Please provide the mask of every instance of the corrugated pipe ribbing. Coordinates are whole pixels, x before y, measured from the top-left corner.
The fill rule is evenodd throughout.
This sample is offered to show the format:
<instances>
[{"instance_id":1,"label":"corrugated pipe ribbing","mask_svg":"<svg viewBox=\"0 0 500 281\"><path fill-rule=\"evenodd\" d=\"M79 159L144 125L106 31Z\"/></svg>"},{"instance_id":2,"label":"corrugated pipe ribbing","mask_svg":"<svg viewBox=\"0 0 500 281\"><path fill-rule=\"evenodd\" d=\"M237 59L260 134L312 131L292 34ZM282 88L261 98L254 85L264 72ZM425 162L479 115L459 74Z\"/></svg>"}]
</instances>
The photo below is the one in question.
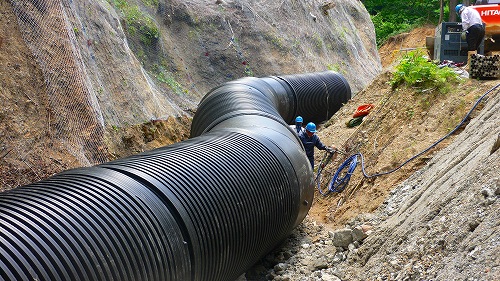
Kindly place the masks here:
<instances>
[{"instance_id":1,"label":"corrugated pipe ribbing","mask_svg":"<svg viewBox=\"0 0 500 281\"><path fill-rule=\"evenodd\" d=\"M178 280L213 281L234 280L285 239L304 218L312 203L314 188L312 171L300 141L288 125L298 113L316 122L330 117L351 95L349 86L337 72L327 72L260 78L245 78L226 83L210 91L202 100L192 123L191 139L176 144L95 166L65 171L45 180L0 193L0 280Z\"/></svg>"}]
</instances>

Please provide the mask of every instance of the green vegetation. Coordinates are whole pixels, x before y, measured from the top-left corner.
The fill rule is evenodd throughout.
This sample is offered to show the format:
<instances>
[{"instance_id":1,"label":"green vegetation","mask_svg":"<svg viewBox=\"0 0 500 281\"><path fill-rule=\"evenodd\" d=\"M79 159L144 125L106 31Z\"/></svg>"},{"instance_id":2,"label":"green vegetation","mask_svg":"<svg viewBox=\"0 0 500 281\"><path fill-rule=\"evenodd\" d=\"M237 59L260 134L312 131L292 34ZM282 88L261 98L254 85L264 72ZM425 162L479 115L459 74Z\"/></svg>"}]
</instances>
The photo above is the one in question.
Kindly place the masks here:
<instances>
[{"instance_id":1,"label":"green vegetation","mask_svg":"<svg viewBox=\"0 0 500 281\"><path fill-rule=\"evenodd\" d=\"M389 1L383 0L365 0L363 2L370 15L375 27L377 41L377 45L380 46L389 38L400 33L406 32L414 28L429 23L437 26L440 14L440 0L417 0L413 1L401 0L393 0ZM445 0L444 15L444 19L448 18L449 10Z\"/></svg>"},{"instance_id":2,"label":"green vegetation","mask_svg":"<svg viewBox=\"0 0 500 281\"><path fill-rule=\"evenodd\" d=\"M332 71L339 72L340 72L341 68L339 64L328 64L327 67L327 69Z\"/></svg>"},{"instance_id":3,"label":"green vegetation","mask_svg":"<svg viewBox=\"0 0 500 281\"><path fill-rule=\"evenodd\" d=\"M312 41L313 41L315 46L317 49L317 51L321 51L323 47L323 40L320 34L319 34L315 32L312 36Z\"/></svg>"},{"instance_id":4,"label":"green vegetation","mask_svg":"<svg viewBox=\"0 0 500 281\"><path fill-rule=\"evenodd\" d=\"M408 107L406 111L406 115L408 119L412 119L415 114L415 111L413 107Z\"/></svg>"},{"instance_id":5,"label":"green vegetation","mask_svg":"<svg viewBox=\"0 0 500 281\"><path fill-rule=\"evenodd\" d=\"M250 66L246 65L245 68L244 72L246 76L251 77L255 76L254 75L252 69L251 70Z\"/></svg>"},{"instance_id":6,"label":"green vegetation","mask_svg":"<svg viewBox=\"0 0 500 281\"><path fill-rule=\"evenodd\" d=\"M175 79L172 73L165 70L163 66L155 64L154 66L153 64L153 70L156 74L156 78L160 81L168 85L168 86L176 95L181 96L188 93L188 90L184 89L182 85L178 82Z\"/></svg>"},{"instance_id":7,"label":"green vegetation","mask_svg":"<svg viewBox=\"0 0 500 281\"><path fill-rule=\"evenodd\" d=\"M459 82L459 76L451 68L447 67L440 68L434 63L429 61L424 57L422 52L414 51L407 54L402 58L399 64L396 68L390 83L393 88L396 88L401 85L405 85L416 88L422 92L430 91L432 92L437 91L440 93L446 93L449 91L451 82Z\"/></svg>"},{"instance_id":8,"label":"green vegetation","mask_svg":"<svg viewBox=\"0 0 500 281\"><path fill-rule=\"evenodd\" d=\"M146 5L150 7L154 7L153 8L158 6L159 2L159 0L142 0L142 2Z\"/></svg>"},{"instance_id":9,"label":"green vegetation","mask_svg":"<svg viewBox=\"0 0 500 281\"><path fill-rule=\"evenodd\" d=\"M284 49L284 48L286 41L284 38L278 36L274 33L264 33L263 36L265 39L266 40L270 42L272 46L274 46L277 50L281 50ZM300 44L300 40L299 42L296 38L296 41L298 41L297 44Z\"/></svg>"},{"instance_id":10,"label":"green vegetation","mask_svg":"<svg viewBox=\"0 0 500 281\"><path fill-rule=\"evenodd\" d=\"M153 19L145 13L141 11L137 5L131 7L126 0L107 0L116 7L124 14L125 20L129 34L133 36L137 34L140 36L140 40L143 44L147 45L151 45L156 42L160 34L159 29ZM158 0L144 0L145 5L151 5L158 4Z\"/></svg>"},{"instance_id":11,"label":"green vegetation","mask_svg":"<svg viewBox=\"0 0 500 281\"><path fill-rule=\"evenodd\" d=\"M341 62L341 64L329 64L327 65L327 69L333 71L340 73L343 75L346 75L347 73L347 64L346 66L345 62Z\"/></svg>"}]
</instances>

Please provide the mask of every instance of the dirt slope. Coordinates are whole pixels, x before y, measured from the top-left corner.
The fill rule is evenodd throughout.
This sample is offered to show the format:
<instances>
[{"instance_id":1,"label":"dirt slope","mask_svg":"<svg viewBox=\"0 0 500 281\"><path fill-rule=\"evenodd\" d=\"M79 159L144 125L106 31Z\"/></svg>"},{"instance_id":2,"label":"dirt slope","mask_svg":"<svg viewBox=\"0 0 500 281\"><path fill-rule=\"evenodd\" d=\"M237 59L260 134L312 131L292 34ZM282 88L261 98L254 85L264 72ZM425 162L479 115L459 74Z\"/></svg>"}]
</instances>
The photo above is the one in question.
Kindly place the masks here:
<instances>
[{"instance_id":1,"label":"dirt slope","mask_svg":"<svg viewBox=\"0 0 500 281\"><path fill-rule=\"evenodd\" d=\"M348 154L340 156L325 170L324 177L330 179L346 157L359 152L363 155L365 170L368 175L383 173L396 169L404 162L433 144L457 125L476 101L477 97L487 91L495 83L470 80L465 81L447 94L425 93L416 93L409 89L392 92L387 83L390 74L386 73L342 108L324 127L318 134L326 144L336 146ZM316 202L320 207L318 212L314 207L310 215L321 217L322 222L343 226L347 220L357 213L372 212L383 202L390 191L400 182L427 163L437 151L445 147L457 135L454 134L437 145L428 152L393 173L368 179L361 175L361 158L359 168L352 178L345 192L324 197L319 195ZM359 127L349 128L346 125L357 107L369 103L376 106ZM322 153L317 153L317 161L321 160ZM327 182L322 182L325 187Z\"/></svg>"},{"instance_id":2,"label":"dirt slope","mask_svg":"<svg viewBox=\"0 0 500 281\"><path fill-rule=\"evenodd\" d=\"M407 160L430 146L457 126L476 101L476 99L497 83L497 81L464 80L461 84L457 85L447 94L440 94L429 92L417 93L410 89L399 89L393 93L388 83L391 76L390 68L382 74L370 85L351 100L324 125L318 134L326 145L335 145L348 155L338 155L334 162L325 170L324 176L325 180L331 179L338 168L348 156L358 152L363 154L366 175L373 175L390 171L397 168ZM395 186L427 163L435 153L450 143L463 128L440 143L423 155L403 166L393 173L368 179L362 175L361 161L345 192L330 195L326 197L319 194L316 198L316 204L310 212L311 216L325 223L342 227L349 219L358 214L374 211L385 199ZM402 39L401 46L421 47L425 45L425 38L433 29L429 27L414 30ZM357 107L364 104L372 104L376 106L359 127L349 128L345 125L351 118ZM397 57L384 59L384 64L389 66L398 61ZM316 161L319 162L324 154L316 152ZM326 188L328 182L324 181L321 188ZM381 48L386 51L390 50L389 45ZM391 45L398 51L399 46Z\"/></svg>"},{"instance_id":3,"label":"dirt slope","mask_svg":"<svg viewBox=\"0 0 500 281\"><path fill-rule=\"evenodd\" d=\"M364 182L356 189L356 180L340 194L323 197L317 193L316 201L306 219L283 244L238 280L306 280L310 281L423 280L474 280L491 281L500 279L499 261L500 257L500 181L498 172L500 168L500 135L498 129L500 122L500 97L498 81L469 81L459 87L453 96L458 99L465 92L472 92L476 88L487 87L482 94L488 93L468 120L465 128L450 138L448 146L435 149L414 164L407 164L412 168L376 178L373 182ZM374 135L371 125L379 119L375 116L371 123L366 123L366 133L357 132L353 134L362 142ZM390 135L395 139L384 149L389 152L403 151L402 144L395 135ZM412 122L412 128L396 126L403 133L422 132L425 127ZM341 121L321 130L323 138L327 139L328 134ZM339 198L349 193L348 199L337 209L337 203ZM371 164L376 167L381 163L388 163L383 157ZM337 114L338 119L349 118L350 112ZM401 119L395 118L391 124L402 124ZM446 109L448 103L435 102ZM359 166L352 177L361 173ZM347 234L351 238L350 242L345 242ZM431 133L432 137L441 137L435 133ZM367 166L368 171L377 170ZM361 143L361 151L365 148Z\"/></svg>"},{"instance_id":4,"label":"dirt slope","mask_svg":"<svg viewBox=\"0 0 500 281\"><path fill-rule=\"evenodd\" d=\"M379 48L379 55L381 59L382 65L385 68L393 66L403 55L409 52L414 50L419 49L425 50L426 44L426 37L431 37L435 35L435 26L429 25L425 25L427 26L417 28L405 33L399 34L393 37L389 38L385 44Z\"/></svg>"},{"instance_id":5,"label":"dirt slope","mask_svg":"<svg viewBox=\"0 0 500 281\"><path fill-rule=\"evenodd\" d=\"M397 168L407 160L430 146L453 129L458 124L475 102L477 98L494 85L496 81L485 81L465 80L460 85L456 85L448 94L441 94L430 91L419 93L409 89L399 89L393 93L388 83L391 77L391 67L399 61L399 57L395 56L389 57L381 55L384 59L383 64L387 65L386 70L365 89L359 93L343 107L327 122L322 127L318 134L323 142L328 145L335 145L347 155L339 155L325 170L321 187L326 190L328 182L347 157L359 152L363 155L365 173L369 176L387 172ZM313 218L336 227L341 227L351 218L359 214L373 211L379 207L395 186L427 163L437 151L445 147L461 130L441 142L425 154L403 166L393 173L381 176L368 178L363 176L361 158L358 167L345 192L324 196L318 193L316 203L310 213ZM413 50L425 46L425 37L433 31L432 27L418 28L407 34L399 35L397 39L389 40L388 45L382 47L381 52L396 53L402 47ZM345 125L351 118L357 107L364 104L373 104L375 107L359 127L349 128ZM324 153L316 153L316 161L320 162Z\"/></svg>"},{"instance_id":6,"label":"dirt slope","mask_svg":"<svg viewBox=\"0 0 500 281\"><path fill-rule=\"evenodd\" d=\"M47 177L55 173L74 166L78 162L56 143L52 142L50 137L51 131L49 117L48 103L45 93L45 84L42 73L33 56L21 38L16 19L12 12L6 9L9 4L5 1L0 1L0 26L8 28L0 28L0 96L2 103L0 110L0 191L20 185L24 185Z\"/></svg>"},{"instance_id":7,"label":"dirt slope","mask_svg":"<svg viewBox=\"0 0 500 281\"><path fill-rule=\"evenodd\" d=\"M376 233L363 241L363 247L348 259L348 279L368 280L376 276L395 276L399 281L409 277L413 280L499 280L500 276L499 260L500 238L500 181L498 177L500 168L500 152L495 144L500 141L498 127L500 120L498 113L500 106L498 89L488 94L482 104L483 108L473 116L465 129L448 146L428 160L426 165L393 190L376 213L383 221L376 228Z\"/></svg>"}]
</instances>

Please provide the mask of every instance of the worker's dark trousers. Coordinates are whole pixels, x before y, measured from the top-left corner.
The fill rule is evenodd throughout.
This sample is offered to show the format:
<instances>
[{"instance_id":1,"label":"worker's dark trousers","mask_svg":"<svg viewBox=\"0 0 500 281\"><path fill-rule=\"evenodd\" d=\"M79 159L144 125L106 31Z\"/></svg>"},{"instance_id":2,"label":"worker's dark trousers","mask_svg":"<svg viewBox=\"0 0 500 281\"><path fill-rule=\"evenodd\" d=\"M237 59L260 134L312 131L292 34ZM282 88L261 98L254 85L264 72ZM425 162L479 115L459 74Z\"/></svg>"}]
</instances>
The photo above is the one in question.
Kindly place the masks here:
<instances>
[{"instance_id":1,"label":"worker's dark trousers","mask_svg":"<svg viewBox=\"0 0 500 281\"><path fill-rule=\"evenodd\" d=\"M467 35L466 39L468 46L468 51L479 51L479 47L485 35L485 30L483 25L479 24L474 24L476 25L473 25L467 29Z\"/></svg>"},{"instance_id":2,"label":"worker's dark trousers","mask_svg":"<svg viewBox=\"0 0 500 281\"><path fill-rule=\"evenodd\" d=\"M312 169L314 169L314 157L308 157L309 160L311 165Z\"/></svg>"}]
</instances>

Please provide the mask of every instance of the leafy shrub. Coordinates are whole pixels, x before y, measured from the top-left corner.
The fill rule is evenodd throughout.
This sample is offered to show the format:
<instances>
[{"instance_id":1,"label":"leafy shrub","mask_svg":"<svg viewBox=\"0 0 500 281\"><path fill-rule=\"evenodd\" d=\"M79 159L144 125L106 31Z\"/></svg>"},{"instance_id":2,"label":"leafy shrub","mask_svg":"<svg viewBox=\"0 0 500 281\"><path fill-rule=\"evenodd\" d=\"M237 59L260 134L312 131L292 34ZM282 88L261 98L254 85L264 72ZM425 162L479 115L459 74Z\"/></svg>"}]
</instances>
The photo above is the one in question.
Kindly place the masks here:
<instances>
[{"instance_id":1,"label":"leafy shrub","mask_svg":"<svg viewBox=\"0 0 500 281\"><path fill-rule=\"evenodd\" d=\"M396 69L390 82L393 89L403 84L422 90L436 90L442 93L446 93L449 89L450 83L459 81L459 77L451 68L447 67L440 68L440 67L423 56L421 51L413 51L404 55Z\"/></svg>"},{"instance_id":2,"label":"leafy shrub","mask_svg":"<svg viewBox=\"0 0 500 281\"><path fill-rule=\"evenodd\" d=\"M157 7L159 3L159 0L142 0L142 2L148 6L153 7Z\"/></svg>"}]
</instances>

